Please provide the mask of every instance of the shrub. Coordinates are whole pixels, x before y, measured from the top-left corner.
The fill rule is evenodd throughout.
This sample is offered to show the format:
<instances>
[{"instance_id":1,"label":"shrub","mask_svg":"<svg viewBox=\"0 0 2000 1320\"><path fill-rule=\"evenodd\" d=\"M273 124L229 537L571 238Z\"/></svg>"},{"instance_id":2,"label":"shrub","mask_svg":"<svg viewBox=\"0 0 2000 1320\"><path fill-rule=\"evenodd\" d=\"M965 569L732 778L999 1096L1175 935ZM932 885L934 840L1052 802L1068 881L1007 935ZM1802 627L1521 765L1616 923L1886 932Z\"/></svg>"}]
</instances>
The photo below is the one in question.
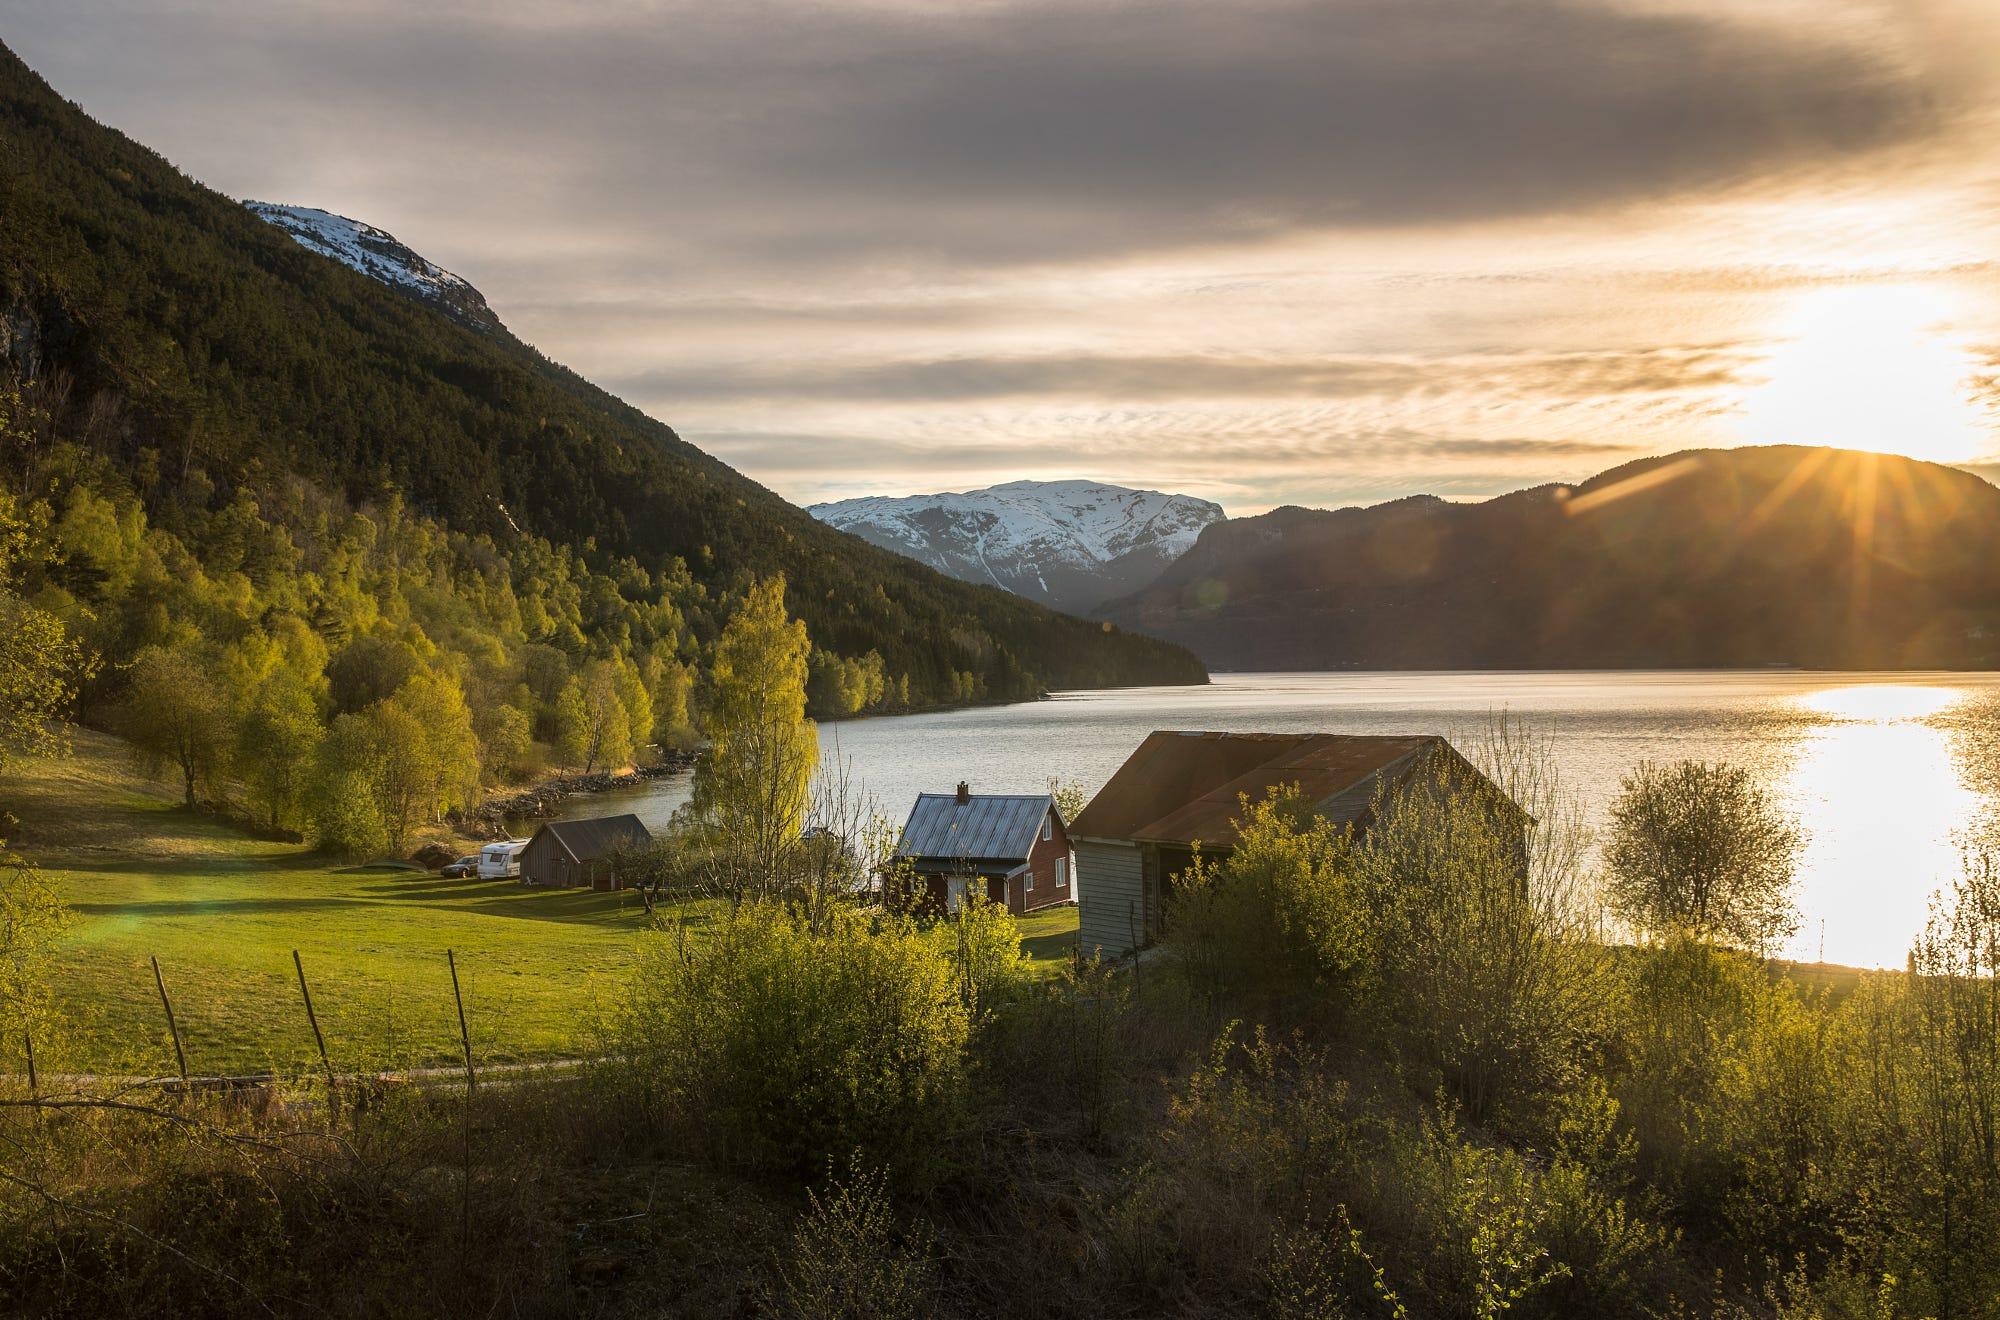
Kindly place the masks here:
<instances>
[{"instance_id":1,"label":"shrub","mask_svg":"<svg viewBox=\"0 0 2000 1320\"><path fill-rule=\"evenodd\" d=\"M962 905L958 913L941 927L956 970L960 996L974 1024L987 1020L995 1010L1020 995L1027 978L1018 924L1005 906L975 894Z\"/></svg>"},{"instance_id":2,"label":"shrub","mask_svg":"<svg viewBox=\"0 0 2000 1320\"><path fill-rule=\"evenodd\" d=\"M732 1156L754 1167L803 1170L858 1151L872 1163L906 1170L939 1153L963 1097L969 1018L952 961L937 941L901 922L872 923L856 911L837 911L817 933L793 912L774 903L746 903L695 942L659 930L646 939L622 1028L627 1051L649 1085L697 1122L711 1125Z\"/></svg>"},{"instance_id":3,"label":"shrub","mask_svg":"<svg viewBox=\"0 0 2000 1320\"><path fill-rule=\"evenodd\" d=\"M856 1168L846 1179L833 1183L825 1195L808 1190L809 1208L795 1227L778 1270L781 1286L774 1300L778 1313L806 1320L899 1320L933 1314L934 1281L927 1255L929 1236L920 1225L899 1230L884 1174Z\"/></svg>"},{"instance_id":4,"label":"shrub","mask_svg":"<svg viewBox=\"0 0 2000 1320\"><path fill-rule=\"evenodd\" d=\"M1260 803L1243 799L1236 848L1221 862L1202 858L1176 881L1176 907L1167 928L1167 941L1178 951L1190 976L1210 993L1279 1006L1303 1003L1339 1011L1346 1004L1367 954L1368 925L1357 898L1345 831L1311 814L1296 792L1276 792Z\"/></svg>"},{"instance_id":5,"label":"shrub","mask_svg":"<svg viewBox=\"0 0 2000 1320\"><path fill-rule=\"evenodd\" d=\"M1589 909L1581 902L1581 828L1570 800L1547 766L1548 748L1501 725L1481 750L1485 781L1454 757L1441 757L1421 774L1376 801L1373 822L1354 858L1379 960L1370 1013L1377 1034L1403 1063L1424 1070L1413 1080L1421 1088L1441 1079L1475 1119L1486 1120L1502 1107L1529 1108L1575 1082L1605 1027L1606 963ZM1496 798L1487 781L1509 791Z\"/></svg>"}]
</instances>

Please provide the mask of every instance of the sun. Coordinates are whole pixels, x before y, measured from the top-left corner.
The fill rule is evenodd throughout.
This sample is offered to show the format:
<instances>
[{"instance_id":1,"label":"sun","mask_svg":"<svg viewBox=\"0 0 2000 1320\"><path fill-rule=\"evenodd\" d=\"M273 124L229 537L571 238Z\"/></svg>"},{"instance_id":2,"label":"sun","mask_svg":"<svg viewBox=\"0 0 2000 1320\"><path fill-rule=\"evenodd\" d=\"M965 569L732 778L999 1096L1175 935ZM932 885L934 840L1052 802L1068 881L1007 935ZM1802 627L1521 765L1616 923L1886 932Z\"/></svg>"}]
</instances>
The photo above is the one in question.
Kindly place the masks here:
<instances>
[{"instance_id":1,"label":"sun","mask_svg":"<svg viewBox=\"0 0 2000 1320\"><path fill-rule=\"evenodd\" d=\"M1936 283L1856 283L1813 288L1793 300L1770 331L1774 345L1741 406L1741 426L1746 442L1814 444L1901 454L1941 462L1962 462L1979 456L1991 446L1970 386L1978 364L1959 330L1960 299L1951 289Z\"/></svg>"}]
</instances>

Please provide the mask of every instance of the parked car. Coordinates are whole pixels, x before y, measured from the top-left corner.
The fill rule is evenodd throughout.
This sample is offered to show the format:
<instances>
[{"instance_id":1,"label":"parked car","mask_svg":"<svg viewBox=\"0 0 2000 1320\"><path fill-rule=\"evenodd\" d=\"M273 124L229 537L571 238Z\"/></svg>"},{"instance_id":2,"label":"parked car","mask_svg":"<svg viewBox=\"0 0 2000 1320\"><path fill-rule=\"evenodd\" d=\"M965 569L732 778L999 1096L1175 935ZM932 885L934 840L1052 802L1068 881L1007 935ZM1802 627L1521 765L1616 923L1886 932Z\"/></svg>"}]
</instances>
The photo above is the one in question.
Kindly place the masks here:
<instances>
[{"instance_id":1,"label":"parked car","mask_svg":"<svg viewBox=\"0 0 2000 1320\"><path fill-rule=\"evenodd\" d=\"M468 878L478 874L480 859L480 855L476 853L460 857L441 868L440 873L444 878Z\"/></svg>"}]
</instances>

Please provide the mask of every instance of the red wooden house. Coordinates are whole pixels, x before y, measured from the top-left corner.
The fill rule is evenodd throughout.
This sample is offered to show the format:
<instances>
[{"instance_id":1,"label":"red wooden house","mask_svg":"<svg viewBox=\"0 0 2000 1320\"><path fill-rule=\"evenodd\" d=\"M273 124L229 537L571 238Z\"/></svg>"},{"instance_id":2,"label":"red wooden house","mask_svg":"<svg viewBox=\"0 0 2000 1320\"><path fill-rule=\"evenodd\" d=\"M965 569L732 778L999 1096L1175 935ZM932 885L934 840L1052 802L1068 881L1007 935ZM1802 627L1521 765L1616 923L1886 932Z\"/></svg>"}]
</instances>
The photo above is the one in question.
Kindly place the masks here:
<instances>
[{"instance_id":1,"label":"red wooden house","mask_svg":"<svg viewBox=\"0 0 2000 1320\"><path fill-rule=\"evenodd\" d=\"M945 910L956 910L967 893L981 893L1018 914L1074 900L1073 862L1066 823L1050 795L974 795L962 781L954 794L920 794L905 825L893 861L907 865L925 887L931 901Z\"/></svg>"}]
</instances>

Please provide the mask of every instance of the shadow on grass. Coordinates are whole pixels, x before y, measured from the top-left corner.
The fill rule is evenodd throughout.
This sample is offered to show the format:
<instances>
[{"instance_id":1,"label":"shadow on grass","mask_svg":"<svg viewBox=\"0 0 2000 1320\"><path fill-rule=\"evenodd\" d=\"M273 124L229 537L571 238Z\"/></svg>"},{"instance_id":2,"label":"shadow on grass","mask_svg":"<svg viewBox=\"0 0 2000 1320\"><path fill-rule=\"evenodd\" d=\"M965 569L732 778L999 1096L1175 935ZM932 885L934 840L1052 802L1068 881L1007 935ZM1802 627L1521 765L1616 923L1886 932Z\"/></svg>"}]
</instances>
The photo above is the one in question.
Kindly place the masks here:
<instances>
[{"instance_id":1,"label":"shadow on grass","mask_svg":"<svg viewBox=\"0 0 2000 1320\"><path fill-rule=\"evenodd\" d=\"M1023 938L1021 946L1024 953L1030 958L1037 961L1051 961L1069 958L1077 940L1077 932L1074 928L1047 934Z\"/></svg>"},{"instance_id":2,"label":"shadow on grass","mask_svg":"<svg viewBox=\"0 0 2000 1320\"><path fill-rule=\"evenodd\" d=\"M626 925L644 917L643 907L637 897L585 889L525 889L511 881L485 882L428 878L401 882L391 880L366 886L357 892L372 899L433 905L453 911L587 925Z\"/></svg>"},{"instance_id":3,"label":"shadow on grass","mask_svg":"<svg viewBox=\"0 0 2000 1320\"><path fill-rule=\"evenodd\" d=\"M204 900L200 899L108 902L78 902L70 905L74 911L92 916L115 917L179 917L322 910L349 906L349 901L338 898L301 896L293 898L278 897Z\"/></svg>"},{"instance_id":4,"label":"shadow on grass","mask_svg":"<svg viewBox=\"0 0 2000 1320\"><path fill-rule=\"evenodd\" d=\"M234 879L262 872L298 872L325 873L324 859L293 851L266 854L232 855L201 854L127 855L107 857L86 853L47 863L51 868L84 874L206 877Z\"/></svg>"}]
</instances>

